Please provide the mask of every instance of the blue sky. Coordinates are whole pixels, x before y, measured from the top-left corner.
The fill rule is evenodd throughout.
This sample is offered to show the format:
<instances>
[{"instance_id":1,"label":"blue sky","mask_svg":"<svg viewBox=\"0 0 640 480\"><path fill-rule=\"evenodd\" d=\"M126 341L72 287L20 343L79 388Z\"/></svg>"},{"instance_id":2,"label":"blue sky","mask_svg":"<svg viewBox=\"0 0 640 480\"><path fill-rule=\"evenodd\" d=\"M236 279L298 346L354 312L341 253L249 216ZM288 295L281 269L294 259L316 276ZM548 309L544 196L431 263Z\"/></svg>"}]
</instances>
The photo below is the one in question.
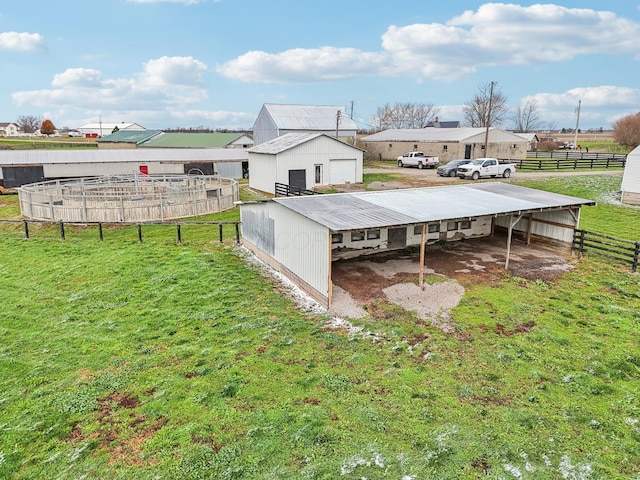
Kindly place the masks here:
<instances>
[{"instance_id":1,"label":"blue sky","mask_svg":"<svg viewBox=\"0 0 640 480\"><path fill-rule=\"evenodd\" d=\"M619 117L640 112L640 3L636 1L561 1L550 3L427 2L423 0L324 0L318 3L293 0L34 0L3 2L0 6L0 122L16 122L18 115L35 115L50 119L58 127L74 128L88 122L135 122L147 128L207 127L212 128L251 128L263 103L343 105L361 127L367 129L377 108L398 102L434 104L441 120L463 120L460 107L477 93L478 87L493 80L512 106L535 99L543 125L572 128L576 126L576 108L581 100L580 129L607 128Z\"/></svg>"}]
</instances>

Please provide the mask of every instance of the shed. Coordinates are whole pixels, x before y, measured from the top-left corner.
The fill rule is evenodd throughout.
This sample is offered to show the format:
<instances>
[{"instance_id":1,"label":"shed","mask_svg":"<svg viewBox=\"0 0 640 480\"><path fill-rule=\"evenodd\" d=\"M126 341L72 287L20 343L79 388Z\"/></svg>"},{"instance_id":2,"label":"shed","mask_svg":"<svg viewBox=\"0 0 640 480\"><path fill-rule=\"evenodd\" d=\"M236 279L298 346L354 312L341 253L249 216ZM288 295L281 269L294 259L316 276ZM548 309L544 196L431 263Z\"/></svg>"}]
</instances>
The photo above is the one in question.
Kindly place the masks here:
<instances>
[{"instance_id":1,"label":"shed","mask_svg":"<svg viewBox=\"0 0 640 480\"><path fill-rule=\"evenodd\" d=\"M265 103L262 108L253 126L253 134L254 144L258 145L288 133L321 133L339 138L352 144L355 143L357 127L355 123L346 113L343 107L334 106L289 105Z\"/></svg>"},{"instance_id":2,"label":"shed","mask_svg":"<svg viewBox=\"0 0 640 480\"><path fill-rule=\"evenodd\" d=\"M363 172L363 150L321 133L289 133L248 149L249 159L249 187L274 195L277 183L300 189L311 189L317 186L352 183L361 183Z\"/></svg>"},{"instance_id":3,"label":"shed","mask_svg":"<svg viewBox=\"0 0 640 480\"><path fill-rule=\"evenodd\" d=\"M640 205L640 146L637 147L627 155L621 186L621 193L622 191L621 201L626 204L633 205Z\"/></svg>"},{"instance_id":4,"label":"shed","mask_svg":"<svg viewBox=\"0 0 640 480\"><path fill-rule=\"evenodd\" d=\"M366 150L369 157L384 160L394 160L399 156L410 151L422 151L429 156L438 156L441 163L447 163L451 160L458 159L472 159L486 157L493 157L510 160L526 158L527 146L527 139L513 133L493 127L488 129L467 127L463 128L444 128L429 127L421 129L393 129L387 130L363 137L359 141L359 146ZM487 142L487 151L485 152L485 138Z\"/></svg>"},{"instance_id":5,"label":"shed","mask_svg":"<svg viewBox=\"0 0 640 480\"><path fill-rule=\"evenodd\" d=\"M100 137L111 134L117 131L124 130L135 130L137 131L146 130L145 128L135 123L128 123L122 122L118 123L108 122L100 122L96 123L86 123L77 129L87 137Z\"/></svg>"},{"instance_id":6,"label":"shed","mask_svg":"<svg viewBox=\"0 0 640 480\"><path fill-rule=\"evenodd\" d=\"M223 177L236 179L243 178L242 165L248 162L247 150L239 149L176 149L112 149L68 150L18 150L0 151L0 182L6 188L20 187L25 184L63 178L74 178L137 173L146 174L182 174L194 172L210 175L218 174Z\"/></svg>"},{"instance_id":7,"label":"shed","mask_svg":"<svg viewBox=\"0 0 640 480\"><path fill-rule=\"evenodd\" d=\"M508 268L511 239L514 231L524 236L528 242L537 238L568 244L572 242L573 230L579 226L580 210L583 205L594 205L593 201L497 182L368 192L278 198L263 202L240 203L240 209L244 244L260 258L282 273L325 306L330 306L332 293L331 264L335 259L416 246L423 252L426 244L441 241L449 241L490 236L496 227L507 231L507 258L505 268ZM423 262L418 268L422 277Z\"/></svg>"}]
</instances>

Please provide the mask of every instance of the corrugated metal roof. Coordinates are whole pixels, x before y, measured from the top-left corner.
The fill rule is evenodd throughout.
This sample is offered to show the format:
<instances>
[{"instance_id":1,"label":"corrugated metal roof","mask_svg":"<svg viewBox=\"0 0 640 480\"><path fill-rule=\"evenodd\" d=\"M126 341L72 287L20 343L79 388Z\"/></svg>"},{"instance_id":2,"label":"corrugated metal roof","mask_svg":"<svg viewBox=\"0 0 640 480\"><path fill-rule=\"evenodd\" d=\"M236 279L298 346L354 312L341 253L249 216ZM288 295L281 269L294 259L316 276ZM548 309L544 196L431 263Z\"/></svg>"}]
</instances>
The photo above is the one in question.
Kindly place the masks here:
<instances>
[{"instance_id":1,"label":"corrugated metal roof","mask_svg":"<svg viewBox=\"0 0 640 480\"><path fill-rule=\"evenodd\" d=\"M462 128L436 128L430 127L421 129L390 129L371 135L362 138L361 141L365 142L370 141L385 141L390 142L394 141L417 142L459 142L466 141L475 136L481 135L483 139L486 132L485 128L464 127ZM492 137L499 137L502 142L505 138L511 141L524 141L520 136L492 127L489 130L489 140L493 142Z\"/></svg>"},{"instance_id":2,"label":"corrugated metal roof","mask_svg":"<svg viewBox=\"0 0 640 480\"><path fill-rule=\"evenodd\" d=\"M267 110L278 128L282 130L335 130L336 126L336 115L339 110L341 113L339 130L357 130L357 125L346 113L343 107L337 106L288 105L278 104L264 104L265 109Z\"/></svg>"},{"instance_id":3,"label":"corrugated metal roof","mask_svg":"<svg viewBox=\"0 0 640 480\"><path fill-rule=\"evenodd\" d=\"M490 215L499 215L596 204L590 200L558 194L497 182L407 189L297 197L275 198L274 201L315 221L333 231L390 227L396 225L416 224Z\"/></svg>"},{"instance_id":4,"label":"corrugated metal roof","mask_svg":"<svg viewBox=\"0 0 640 480\"><path fill-rule=\"evenodd\" d=\"M223 148L229 145L245 134L239 133L191 133L170 132L148 139L140 147L159 148Z\"/></svg>"},{"instance_id":5,"label":"corrugated metal roof","mask_svg":"<svg viewBox=\"0 0 640 480\"><path fill-rule=\"evenodd\" d=\"M120 130L112 134L106 135L96 141L99 143L137 143L146 140L162 133L161 130Z\"/></svg>"},{"instance_id":6,"label":"corrugated metal roof","mask_svg":"<svg viewBox=\"0 0 640 480\"><path fill-rule=\"evenodd\" d=\"M290 149L314 139L322 136L325 134L317 133L288 133L248 149L248 151L253 153L274 154L274 155Z\"/></svg>"},{"instance_id":7,"label":"corrugated metal roof","mask_svg":"<svg viewBox=\"0 0 640 480\"><path fill-rule=\"evenodd\" d=\"M206 148L194 149L170 148L150 149L102 149L80 150L38 150L0 151L0 166L19 165L61 164L80 163L142 162L224 161L248 161L248 152L243 149L224 149Z\"/></svg>"}]
</instances>

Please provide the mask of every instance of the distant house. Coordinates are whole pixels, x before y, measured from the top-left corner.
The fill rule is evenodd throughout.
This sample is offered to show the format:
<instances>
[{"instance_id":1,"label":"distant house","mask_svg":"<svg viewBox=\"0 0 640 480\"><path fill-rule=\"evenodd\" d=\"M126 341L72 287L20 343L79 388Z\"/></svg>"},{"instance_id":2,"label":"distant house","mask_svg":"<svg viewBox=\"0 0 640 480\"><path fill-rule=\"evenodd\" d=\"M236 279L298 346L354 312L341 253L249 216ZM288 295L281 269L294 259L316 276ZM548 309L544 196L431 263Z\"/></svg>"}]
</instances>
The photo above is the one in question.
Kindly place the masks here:
<instances>
[{"instance_id":1,"label":"distant house","mask_svg":"<svg viewBox=\"0 0 640 480\"><path fill-rule=\"evenodd\" d=\"M253 137L255 146L288 133L319 133L335 137L352 144L355 142L357 127L355 123L346 113L342 107L333 106L286 105L280 104L264 104L253 126Z\"/></svg>"},{"instance_id":2,"label":"distant house","mask_svg":"<svg viewBox=\"0 0 640 480\"><path fill-rule=\"evenodd\" d=\"M316 186L362 182L363 168L363 151L325 134L317 133L289 133L255 146L249 150L249 187L275 195L275 184L279 183L303 189L312 189Z\"/></svg>"},{"instance_id":3,"label":"distant house","mask_svg":"<svg viewBox=\"0 0 640 480\"><path fill-rule=\"evenodd\" d=\"M11 137L18 136L20 129L18 125L14 123L0 123L0 136L7 137Z\"/></svg>"},{"instance_id":4,"label":"distant house","mask_svg":"<svg viewBox=\"0 0 640 480\"><path fill-rule=\"evenodd\" d=\"M494 157L502 159L525 159L527 150L527 140L521 136L493 127L488 129L482 128L464 127L462 128L434 128L412 129L397 129L387 130L361 138L358 145L362 147L370 158L386 160L394 160L399 156L410 151L422 151L429 156L438 156L442 164L454 159L472 159L484 157ZM485 152L485 139L488 147Z\"/></svg>"},{"instance_id":5,"label":"distant house","mask_svg":"<svg viewBox=\"0 0 640 480\"><path fill-rule=\"evenodd\" d=\"M91 138L95 137L96 138L102 137L122 130L132 130L143 131L147 129L135 123L124 123L126 122L116 123L101 122L97 123L88 123L76 129L87 137Z\"/></svg>"},{"instance_id":6,"label":"distant house","mask_svg":"<svg viewBox=\"0 0 640 480\"><path fill-rule=\"evenodd\" d=\"M520 136L526 140L527 140L527 151L536 150L539 142L539 139L536 133L515 133L516 135Z\"/></svg>"},{"instance_id":7,"label":"distant house","mask_svg":"<svg viewBox=\"0 0 640 480\"><path fill-rule=\"evenodd\" d=\"M458 121L440 121L438 117L437 118L436 116L434 121L428 122L425 128L431 128L429 127L438 128L460 128L460 122Z\"/></svg>"},{"instance_id":8,"label":"distant house","mask_svg":"<svg viewBox=\"0 0 640 480\"><path fill-rule=\"evenodd\" d=\"M621 193L622 191L621 201L626 204L635 205L640 205L640 147L636 147L627 157L621 185Z\"/></svg>"}]
</instances>

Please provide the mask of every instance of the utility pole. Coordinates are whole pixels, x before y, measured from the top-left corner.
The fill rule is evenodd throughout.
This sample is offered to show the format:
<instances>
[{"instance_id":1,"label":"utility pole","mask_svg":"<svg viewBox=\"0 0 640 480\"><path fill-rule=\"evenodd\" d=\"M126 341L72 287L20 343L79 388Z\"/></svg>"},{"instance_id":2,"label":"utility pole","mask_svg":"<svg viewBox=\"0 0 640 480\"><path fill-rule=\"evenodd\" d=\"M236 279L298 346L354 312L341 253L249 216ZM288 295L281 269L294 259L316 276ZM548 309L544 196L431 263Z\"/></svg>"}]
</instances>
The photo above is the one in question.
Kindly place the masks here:
<instances>
[{"instance_id":1,"label":"utility pole","mask_svg":"<svg viewBox=\"0 0 640 480\"><path fill-rule=\"evenodd\" d=\"M353 119L354 102L355 101L351 101L350 110L350 118Z\"/></svg>"},{"instance_id":2,"label":"utility pole","mask_svg":"<svg viewBox=\"0 0 640 480\"><path fill-rule=\"evenodd\" d=\"M579 120L580 114L581 100L579 100L576 112L577 112L576 126L574 134L574 150L577 149L578 142L578 138Z\"/></svg>"},{"instance_id":3,"label":"utility pole","mask_svg":"<svg viewBox=\"0 0 640 480\"><path fill-rule=\"evenodd\" d=\"M485 134L484 151L484 156L488 156L488 137L491 120L492 106L493 89L496 82L492 81L490 84L490 90L489 103L487 111L486 126Z\"/></svg>"},{"instance_id":4,"label":"utility pole","mask_svg":"<svg viewBox=\"0 0 640 480\"><path fill-rule=\"evenodd\" d=\"M339 133L339 126L341 118L341 112L342 111L338 110L336 116L336 133L335 138L338 139Z\"/></svg>"}]
</instances>

